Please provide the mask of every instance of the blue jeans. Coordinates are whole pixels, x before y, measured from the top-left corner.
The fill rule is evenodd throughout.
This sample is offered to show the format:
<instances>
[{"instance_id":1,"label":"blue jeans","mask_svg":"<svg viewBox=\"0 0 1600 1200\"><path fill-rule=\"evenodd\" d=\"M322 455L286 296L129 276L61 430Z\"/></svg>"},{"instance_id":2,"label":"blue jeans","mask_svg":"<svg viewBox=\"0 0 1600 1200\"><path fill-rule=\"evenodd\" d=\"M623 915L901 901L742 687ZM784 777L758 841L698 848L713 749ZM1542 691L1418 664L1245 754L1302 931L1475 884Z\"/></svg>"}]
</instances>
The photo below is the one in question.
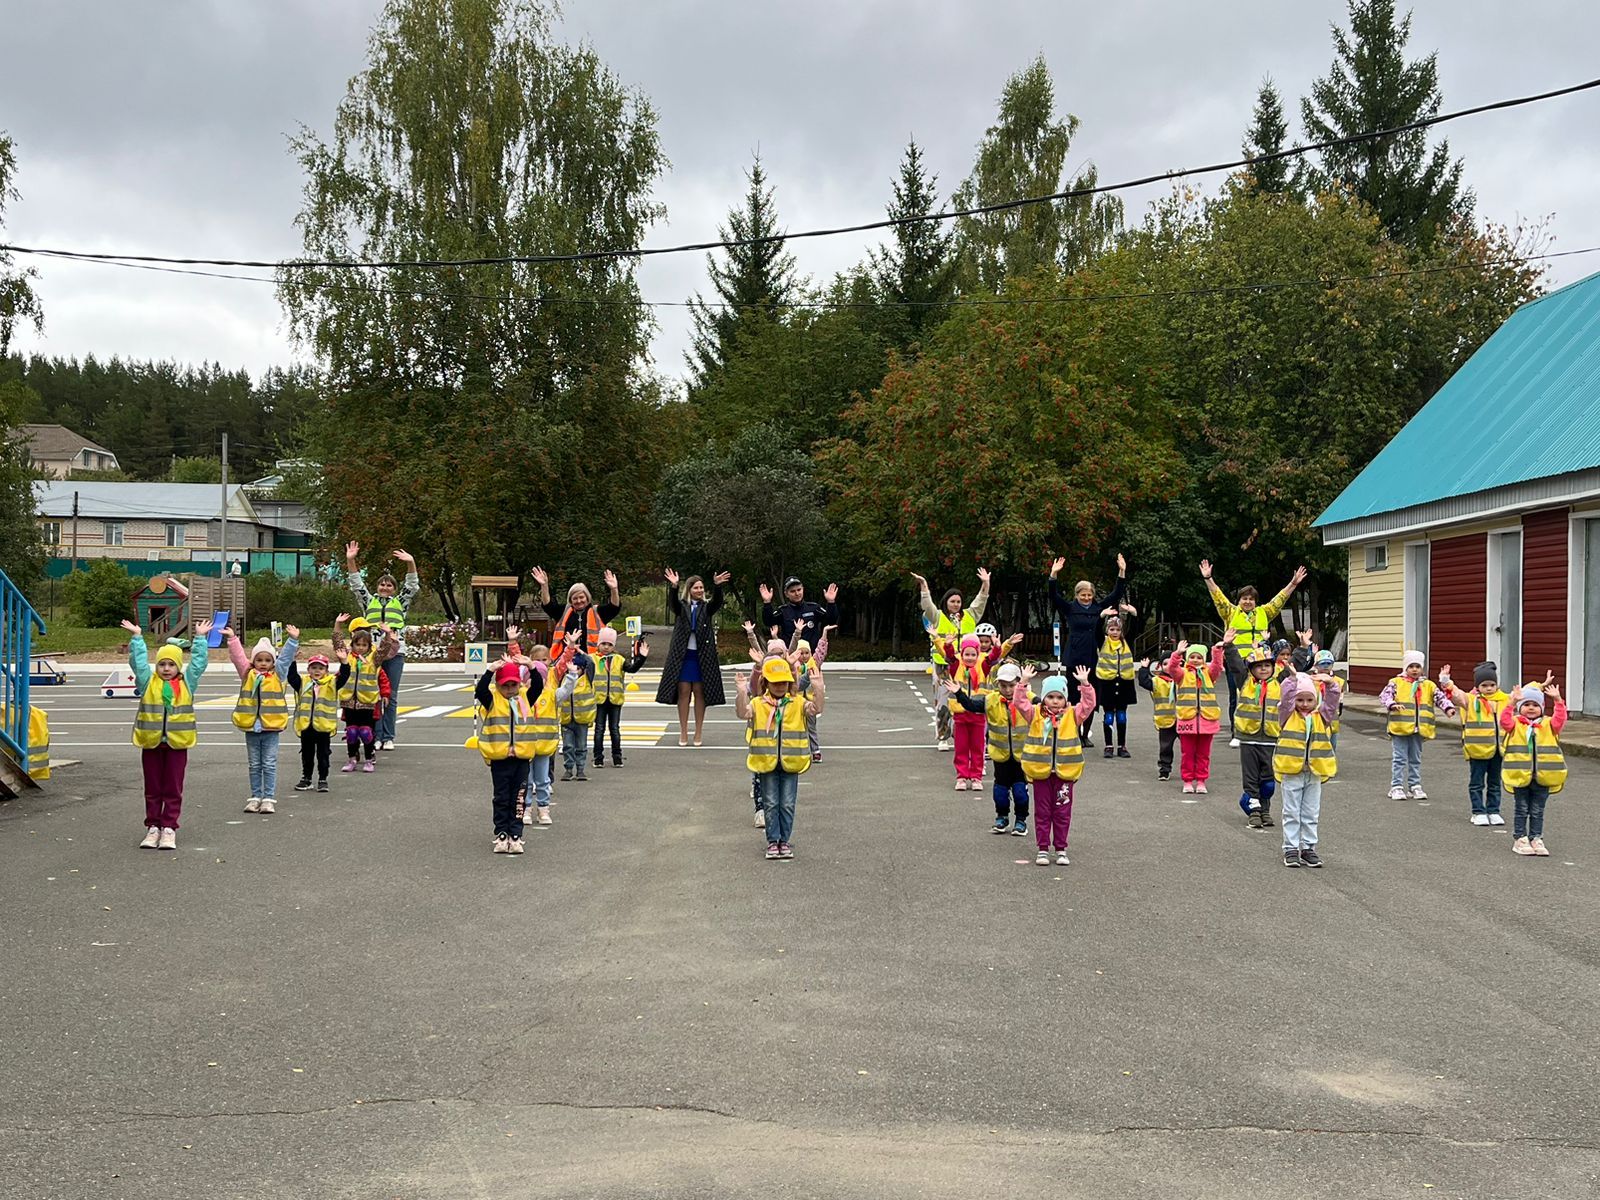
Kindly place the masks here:
<instances>
[{"instance_id":1,"label":"blue jeans","mask_svg":"<svg viewBox=\"0 0 1600 1200\"><path fill-rule=\"evenodd\" d=\"M564 770L575 772L578 777L584 777L586 772L588 735L590 727L574 723L562 726L562 749Z\"/></svg>"},{"instance_id":2,"label":"blue jeans","mask_svg":"<svg viewBox=\"0 0 1600 1200\"><path fill-rule=\"evenodd\" d=\"M1423 739L1421 734L1391 735L1392 747L1392 788L1413 788L1421 786L1421 766Z\"/></svg>"},{"instance_id":3,"label":"blue jeans","mask_svg":"<svg viewBox=\"0 0 1600 1200\"><path fill-rule=\"evenodd\" d=\"M1281 821L1285 851L1316 846L1318 839L1322 780L1307 768L1298 773L1284 776L1280 791Z\"/></svg>"},{"instance_id":4,"label":"blue jeans","mask_svg":"<svg viewBox=\"0 0 1600 1200\"><path fill-rule=\"evenodd\" d=\"M1531 782L1527 787L1513 789L1514 807L1513 831L1515 837L1542 837L1545 807L1550 793L1548 787Z\"/></svg>"},{"instance_id":5,"label":"blue jeans","mask_svg":"<svg viewBox=\"0 0 1600 1200\"><path fill-rule=\"evenodd\" d=\"M388 678L390 686L390 700L379 717L375 727L374 738L383 741L394 740L395 732L396 714L399 700L401 680L405 663L405 656L401 654L393 657L381 664L381 669Z\"/></svg>"},{"instance_id":6,"label":"blue jeans","mask_svg":"<svg viewBox=\"0 0 1600 1200\"><path fill-rule=\"evenodd\" d=\"M769 843L786 843L791 840L795 816L799 778L797 774L776 769L760 775L764 813L766 821L767 839Z\"/></svg>"},{"instance_id":7,"label":"blue jeans","mask_svg":"<svg viewBox=\"0 0 1600 1200\"><path fill-rule=\"evenodd\" d=\"M280 731L245 732L248 765L252 797L264 799L275 799L277 767Z\"/></svg>"},{"instance_id":8,"label":"blue jeans","mask_svg":"<svg viewBox=\"0 0 1600 1200\"><path fill-rule=\"evenodd\" d=\"M1502 794L1501 774L1503 757L1497 752L1491 759L1469 759L1469 796L1472 814L1500 813Z\"/></svg>"},{"instance_id":9,"label":"blue jeans","mask_svg":"<svg viewBox=\"0 0 1600 1200\"><path fill-rule=\"evenodd\" d=\"M537 807L549 807L553 772L554 755L537 756L530 761L528 779L529 791L533 794Z\"/></svg>"}]
</instances>

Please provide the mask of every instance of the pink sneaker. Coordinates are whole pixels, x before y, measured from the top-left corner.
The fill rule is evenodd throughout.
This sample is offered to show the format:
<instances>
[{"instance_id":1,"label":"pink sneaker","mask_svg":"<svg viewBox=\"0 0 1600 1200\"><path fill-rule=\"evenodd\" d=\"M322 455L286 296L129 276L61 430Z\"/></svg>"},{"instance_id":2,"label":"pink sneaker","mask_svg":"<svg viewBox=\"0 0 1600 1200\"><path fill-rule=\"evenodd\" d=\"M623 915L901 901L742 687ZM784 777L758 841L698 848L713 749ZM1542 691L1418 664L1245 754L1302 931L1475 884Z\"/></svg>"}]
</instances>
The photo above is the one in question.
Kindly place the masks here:
<instances>
[{"instance_id":1,"label":"pink sneaker","mask_svg":"<svg viewBox=\"0 0 1600 1200\"><path fill-rule=\"evenodd\" d=\"M1194 789L1197 794L1208 794L1208 790L1205 782L1197 782Z\"/></svg>"},{"instance_id":2,"label":"pink sneaker","mask_svg":"<svg viewBox=\"0 0 1600 1200\"><path fill-rule=\"evenodd\" d=\"M1527 837L1517 837L1512 844L1512 851L1514 854L1526 856L1535 854Z\"/></svg>"},{"instance_id":3,"label":"pink sneaker","mask_svg":"<svg viewBox=\"0 0 1600 1200\"><path fill-rule=\"evenodd\" d=\"M1195 785L1191 782L1185 781L1182 787L1182 791L1185 793L1191 794L1195 792Z\"/></svg>"},{"instance_id":4,"label":"pink sneaker","mask_svg":"<svg viewBox=\"0 0 1600 1200\"><path fill-rule=\"evenodd\" d=\"M361 769L363 773L371 773L375 772L375 761L369 760L362 764Z\"/></svg>"},{"instance_id":5,"label":"pink sneaker","mask_svg":"<svg viewBox=\"0 0 1600 1200\"><path fill-rule=\"evenodd\" d=\"M342 773L350 773L356 771L358 764L356 759L352 758L340 769Z\"/></svg>"},{"instance_id":6,"label":"pink sneaker","mask_svg":"<svg viewBox=\"0 0 1600 1200\"><path fill-rule=\"evenodd\" d=\"M1529 840L1530 852L1536 856L1549 856L1550 853L1540 836L1534 836Z\"/></svg>"},{"instance_id":7,"label":"pink sneaker","mask_svg":"<svg viewBox=\"0 0 1600 1200\"><path fill-rule=\"evenodd\" d=\"M955 782L955 791L966 791L968 788L968 784L966 779L958 777Z\"/></svg>"},{"instance_id":8,"label":"pink sneaker","mask_svg":"<svg viewBox=\"0 0 1600 1200\"><path fill-rule=\"evenodd\" d=\"M155 825L147 826L145 835L143 839L139 844L139 848L146 848L153 849L157 848L161 831L159 827Z\"/></svg>"}]
</instances>

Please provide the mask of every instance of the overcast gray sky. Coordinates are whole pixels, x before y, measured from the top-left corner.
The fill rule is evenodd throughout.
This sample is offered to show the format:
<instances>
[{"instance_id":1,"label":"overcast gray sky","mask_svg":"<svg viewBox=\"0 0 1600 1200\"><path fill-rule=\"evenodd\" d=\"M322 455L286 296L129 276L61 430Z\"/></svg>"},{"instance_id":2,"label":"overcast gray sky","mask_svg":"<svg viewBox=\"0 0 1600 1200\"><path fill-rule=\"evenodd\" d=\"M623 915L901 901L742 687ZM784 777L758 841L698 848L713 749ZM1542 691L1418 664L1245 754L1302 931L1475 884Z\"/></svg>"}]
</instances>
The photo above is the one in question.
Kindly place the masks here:
<instances>
[{"instance_id":1,"label":"overcast gray sky","mask_svg":"<svg viewBox=\"0 0 1600 1200\"><path fill-rule=\"evenodd\" d=\"M753 3L748 0L572 0L561 22L565 37L589 40L622 79L651 97L673 168L659 189L669 217L649 238L654 245L708 238L744 189L742 173L759 147L788 229L850 223L881 216L905 141L913 134L926 150L946 198L967 171L1006 77L1042 50L1056 79L1059 106L1083 119L1070 166L1091 159L1105 182L1230 157L1237 151L1260 78L1272 74L1291 108L1332 59L1329 22L1345 20L1344 0L1196 4L1174 0L1126 0L1116 5L1047 4L1034 0L868 0ZM326 132L349 77L359 70L380 0L49 0L0 0L0 126L16 140L22 200L7 212L5 241L89 250L262 259L293 255L301 180L285 138L302 123ZM45 334L21 338L22 351L220 362L257 372L296 357L270 286L40 260ZM1554 214L1555 250L1600 244L1600 91L1445 127L1484 217L1503 223ZM1421 0L1414 6L1413 55L1437 49L1446 110L1547 89L1594 76L1600 5L1576 0ZM639 274L646 299L680 301L706 286L702 255L649 260ZM819 280L857 261L876 239L840 238L795 244L801 270ZM661 370L680 375L688 321L683 309L662 309L654 353ZM1600 270L1599 254L1556 261L1554 284ZM1137 219L1157 190L1125 194L1130 219Z\"/></svg>"}]
</instances>

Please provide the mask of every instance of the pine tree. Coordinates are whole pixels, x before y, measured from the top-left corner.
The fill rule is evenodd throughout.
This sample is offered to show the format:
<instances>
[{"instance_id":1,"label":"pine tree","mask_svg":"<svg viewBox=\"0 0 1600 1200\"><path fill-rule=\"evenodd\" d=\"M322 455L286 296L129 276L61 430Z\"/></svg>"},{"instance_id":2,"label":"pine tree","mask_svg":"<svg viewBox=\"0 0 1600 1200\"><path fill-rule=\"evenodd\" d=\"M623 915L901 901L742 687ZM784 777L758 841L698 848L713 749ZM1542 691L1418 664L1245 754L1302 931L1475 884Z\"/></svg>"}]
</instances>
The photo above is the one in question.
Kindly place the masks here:
<instances>
[{"instance_id":1,"label":"pine tree","mask_svg":"<svg viewBox=\"0 0 1600 1200\"><path fill-rule=\"evenodd\" d=\"M730 211L727 224L718 228L720 240L751 243L723 249L721 262L716 254L707 254L707 265L715 298L709 302L698 295L690 302L695 329L691 353L687 356L698 389L727 362L741 323L753 317L775 318L797 290L795 258L786 251L770 187L758 153L746 174L749 184L743 203Z\"/></svg>"},{"instance_id":2,"label":"pine tree","mask_svg":"<svg viewBox=\"0 0 1600 1200\"><path fill-rule=\"evenodd\" d=\"M1242 150L1244 156L1254 158L1278 153L1285 149L1287 123L1280 95L1269 76L1263 80L1258 93L1251 126L1246 132ZM1264 194L1300 193L1302 170L1299 164L1284 157L1265 162L1258 162L1248 169L1246 188L1252 192Z\"/></svg>"},{"instance_id":3,"label":"pine tree","mask_svg":"<svg viewBox=\"0 0 1600 1200\"><path fill-rule=\"evenodd\" d=\"M1002 93L998 121L987 130L971 173L955 195L956 208L967 209L1093 187L1098 177L1092 164L1065 182L1062 176L1079 119L1070 113L1056 120L1053 79L1042 55L1009 79ZM1122 202L1114 196L1085 196L1020 206L960 219L958 227L962 251L975 288L997 292L1007 277L1025 275L1046 266L1076 271L1108 246L1121 225Z\"/></svg>"},{"instance_id":4,"label":"pine tree","mask_svg":"<svg viewBox=\"0 0 1600 1200\"><path fill-rule=\"evenodd\" d=\"M896 322L907 343L918 340L926 327L937 323L945 314L945 304L955 295L957 262L954 234L937 221L922 221L894 226L893 242L871 253L871 274L881 299L896 307L901 320ZM903 156L899 178L893 186L893 200L886 211L891 219L923 216L938 209L937 176L926 172L921 149L912 139Z\"/></svg>"},{"instance_id":5,"label":"pine tree","mask_svg":"<svg viewBox=\"0 0 1600 1200\"><path fill-rule=\"evenodd\" d=\"M1349 0L1350 31L1332 28L1336 57L1328 75L1312 84L1311 95L1300 103L1308 141L1322 141L1374 130L1396 128L1437 114L1441 107L1435 53L1408 64L1404 53L1411 29L1411 13L1397 21L1393 0ZM1428 150L1426 131L1418 131L1331 148L1321 153L1320 169L1312 171L1310 183L1319 190L1345 185L1374 209L1393 238L1408 245L1426 247L1454 217L1471 215L1473 194L1461 187L1462 162L1450 159L1447 140Z\"/></svg>"}]
</instances>

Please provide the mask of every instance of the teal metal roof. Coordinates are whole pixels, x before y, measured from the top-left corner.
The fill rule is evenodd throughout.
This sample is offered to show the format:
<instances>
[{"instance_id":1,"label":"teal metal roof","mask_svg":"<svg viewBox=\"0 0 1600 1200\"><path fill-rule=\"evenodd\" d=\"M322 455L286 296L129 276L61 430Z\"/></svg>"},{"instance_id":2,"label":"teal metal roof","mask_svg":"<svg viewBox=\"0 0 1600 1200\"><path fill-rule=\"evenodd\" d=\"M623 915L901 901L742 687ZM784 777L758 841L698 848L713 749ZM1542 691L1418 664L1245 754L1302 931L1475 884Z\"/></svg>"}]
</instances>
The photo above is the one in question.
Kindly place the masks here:
<instances>
[{"instance_id":1,"label":"teal metal roof","mask_svg":"<svg viewBox=\"0 0 1600 1200\"><path fill-rule=\"evenodd\" d=\"M1317 527L1346 522L1487 489L1600 467L1600 272L1522 305L1456 372L1316 520Z\"/></svg>"}]
</instances>

